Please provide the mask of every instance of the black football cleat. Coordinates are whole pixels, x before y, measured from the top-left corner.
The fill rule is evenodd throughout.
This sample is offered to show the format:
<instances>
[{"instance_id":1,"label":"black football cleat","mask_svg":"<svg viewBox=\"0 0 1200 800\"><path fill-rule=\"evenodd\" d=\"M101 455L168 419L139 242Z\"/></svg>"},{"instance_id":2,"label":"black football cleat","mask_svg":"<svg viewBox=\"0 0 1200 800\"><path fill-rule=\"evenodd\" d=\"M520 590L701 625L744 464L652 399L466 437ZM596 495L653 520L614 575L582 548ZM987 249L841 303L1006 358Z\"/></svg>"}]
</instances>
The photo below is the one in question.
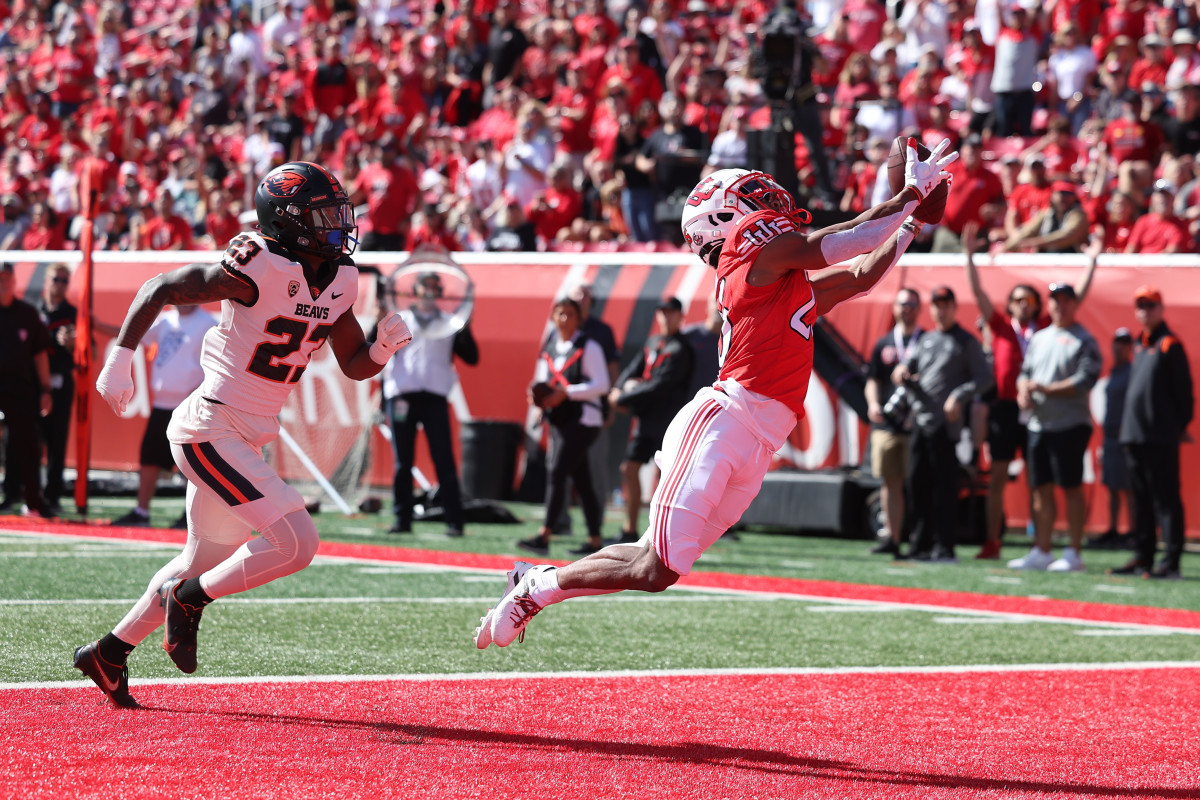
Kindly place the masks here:
<instances>
[{"instance_id":1,"label":"black football cleat","mask_svg":"<svg viewBox=\"0 0 1200 800\"><path fill-rule=\"evenodd\" d=\"M102 660L98 650L98 641L76 648L74 655L74 666L86 675L103 691L116 706L123 708L141 708L140 704L130 695L128 687L128 669L126 665L117 666Z\"/></svg>"},{"instance_id":2,"label":"black football cleat","mask_svg":"<svg viewBox=\"0 0 1200 800\"><path fill-rule=\"evenodd\" d=\"M159 591L160 602L165 611L163 648L175 664L182 672L190 674L195 672L197 667L197 632L204 607L194 607L181 602L177 599L176 592L183 579L171 579L164 583Z\"/></svg>"}]
</instances>

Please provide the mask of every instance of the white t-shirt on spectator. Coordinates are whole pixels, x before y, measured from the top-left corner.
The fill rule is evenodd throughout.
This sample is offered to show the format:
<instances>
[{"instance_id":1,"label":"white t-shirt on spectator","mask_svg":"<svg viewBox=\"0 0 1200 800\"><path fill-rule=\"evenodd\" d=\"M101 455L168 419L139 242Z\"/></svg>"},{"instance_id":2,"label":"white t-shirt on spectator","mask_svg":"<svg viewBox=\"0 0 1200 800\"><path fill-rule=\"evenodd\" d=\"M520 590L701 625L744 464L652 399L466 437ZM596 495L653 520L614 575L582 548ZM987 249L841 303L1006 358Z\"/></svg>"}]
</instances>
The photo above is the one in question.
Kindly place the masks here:
<instances>
[{"instance_id":1,"label":"white t-shirt on spectator","mask_svg":"<svg viewBox=\"0 0 1200 800\"><path fill-rule=\"evenodd\" d=\"M1063 100L1070 99L1076 92L1083 92L1088 83L1088 79L1097 69L1097 59L1090 47L1080 45L1070 50L1058 49L1051 53L1048 60L1048 66L1055 79L1059 98Z\"/></svg>"},{"instance_id":2,"label":"white t-shirt on spectator","mask_svg":"<svg viewBox=\"0 0 1200 800\"><path fill-rule=\"evenodd\" d=\"M545 142L538 140L526 143L514 140L505 151L505 166L508 174L503 188L525 209L539 193L544 192L548 185L544 175L553 161L553 147ZM542 178L538 178L522 166L522 161L527 162L542 173Z\"/></svg>"},{"instance_id":3,"label":"white t-shirt on spectator","mask_svg":"<svg viewBox=\"0 0 1200 800\"><path fill-rule=\"evenodd\" d=\"M202 383L201 351L205 333L217 323L216 317L200 307L187 314L180 314L177 308L171 307L162 312L142 339L143 346L157 345L157 349L152 366L151 385L154 408L174 409Z\"/></svg>"},{"instance_id":4,"label":"white t-shirt on spectator","mask_svg":"<svg viewBox=\"0 0 1200 800\"><path fill-rule=\"evenodd\" d=\"M504 188L500 174L499 165L490 156L473 161L467 168L465 177L469 188L469 193L475 207L481 210L487 209L500 195Z\"/></svg>"},{"instance_id":5,"label":"white t-shirt on spectator","mask_svg":"<svg viewBox=\"0 0 1200 800\"><path fill-rule=\"evenodd\" d=\"M733 130L726 130L716 135L713 141L709 157L707 163L717 169L746 167L748 161L747 142L746 136Z\"/></svg>"}]
</instances>

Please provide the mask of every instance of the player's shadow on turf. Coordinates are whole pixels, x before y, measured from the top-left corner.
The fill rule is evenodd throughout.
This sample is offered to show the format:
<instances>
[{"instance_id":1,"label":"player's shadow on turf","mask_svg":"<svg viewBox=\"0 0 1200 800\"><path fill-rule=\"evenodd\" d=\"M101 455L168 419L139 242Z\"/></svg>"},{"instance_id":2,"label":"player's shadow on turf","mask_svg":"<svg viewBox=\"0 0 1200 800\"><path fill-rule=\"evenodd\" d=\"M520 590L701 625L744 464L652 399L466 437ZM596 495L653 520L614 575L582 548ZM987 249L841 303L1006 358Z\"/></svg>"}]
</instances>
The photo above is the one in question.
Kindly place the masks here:
<instances>
[{"instance_id":1,"label":"player's shadow on turf","mask_svg":"<svg viewBox=\"0 0 1200 800\"><path fill-rule=\"evenodd\" d=\"M377 739L391 744L420 746L439 740L489 747L506 747L535 750L566 750L624 758L717 765L730 768L854 783L992 791L1078 794L1105 797L1150 797L1168 800L1197 800L1196 790L1159 787L1118 787L998 778L993 779L965 776L907 772L861 766L847 762L796 756L784 751L734 747L702 743L659 744L619 742L595 739L567 738L415 724L249 712L176 709L157 706L144 706L149 710L206 716L221 716L286 725L357 729L368 732Z\"/></svg>"}]
</instances>

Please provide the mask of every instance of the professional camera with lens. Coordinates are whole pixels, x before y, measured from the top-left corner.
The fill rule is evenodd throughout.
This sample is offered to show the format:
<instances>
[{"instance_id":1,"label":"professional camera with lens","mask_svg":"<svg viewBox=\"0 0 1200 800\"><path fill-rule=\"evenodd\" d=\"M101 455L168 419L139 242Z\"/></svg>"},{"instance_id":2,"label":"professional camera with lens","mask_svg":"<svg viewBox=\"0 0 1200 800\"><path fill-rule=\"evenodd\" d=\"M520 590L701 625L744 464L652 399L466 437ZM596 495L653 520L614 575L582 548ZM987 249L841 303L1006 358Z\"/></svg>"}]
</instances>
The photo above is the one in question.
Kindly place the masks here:
<instances>
[{"instance_id":1,"label":"professional camera with lens","mask_svg":"<svg viewBox=\"0 0 1200 800\"><path fill-rule=\"evenodd\" d=\"M755 73L768 100L777 101L790 100L797 89L811 82L811 65L805 55L805 32L804 21L797 10L794 0L781 0L778 6L766 16L760 28L760 48L755 61Z\"/></svg>"},{"instance_id":2,"label":"professional camera with lens","mask_svg":"<svg viewBox=\"0 0 1200 800\"><path fill-rule=\"evenodd\" d=\"M905 379L894 391L882 408L881 412L887 422L894 428L901 430L911 430L911 420L920 405L923 394L916 382L910 379Z\"/></svg>"}]
</instances>

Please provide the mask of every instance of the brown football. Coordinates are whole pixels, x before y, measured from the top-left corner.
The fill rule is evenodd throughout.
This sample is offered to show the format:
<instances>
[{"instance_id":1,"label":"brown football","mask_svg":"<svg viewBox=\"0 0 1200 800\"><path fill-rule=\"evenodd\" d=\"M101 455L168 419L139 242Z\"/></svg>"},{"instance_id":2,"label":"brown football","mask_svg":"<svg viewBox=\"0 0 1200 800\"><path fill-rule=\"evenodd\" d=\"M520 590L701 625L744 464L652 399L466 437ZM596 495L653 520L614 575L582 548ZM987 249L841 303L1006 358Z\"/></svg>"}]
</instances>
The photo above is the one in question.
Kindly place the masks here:
<instances>
[{"instance_id":1,"label":"brown football","mask_svg":"<svg viewBox=\"0 0 1200 800\"><path fill-rule=\"evenodd\" d=\"M888 179L893 195L901 191L905 184L905 172L908 136L898 136L892 144L888 160ZM941 222L948 193L948 185L944 180L930 193L913 214L916 219L928 224L935 224ZM930 154L930 150L918 141L917 146L918 157L924 161Z\"/></svg>"}]
</instances>

